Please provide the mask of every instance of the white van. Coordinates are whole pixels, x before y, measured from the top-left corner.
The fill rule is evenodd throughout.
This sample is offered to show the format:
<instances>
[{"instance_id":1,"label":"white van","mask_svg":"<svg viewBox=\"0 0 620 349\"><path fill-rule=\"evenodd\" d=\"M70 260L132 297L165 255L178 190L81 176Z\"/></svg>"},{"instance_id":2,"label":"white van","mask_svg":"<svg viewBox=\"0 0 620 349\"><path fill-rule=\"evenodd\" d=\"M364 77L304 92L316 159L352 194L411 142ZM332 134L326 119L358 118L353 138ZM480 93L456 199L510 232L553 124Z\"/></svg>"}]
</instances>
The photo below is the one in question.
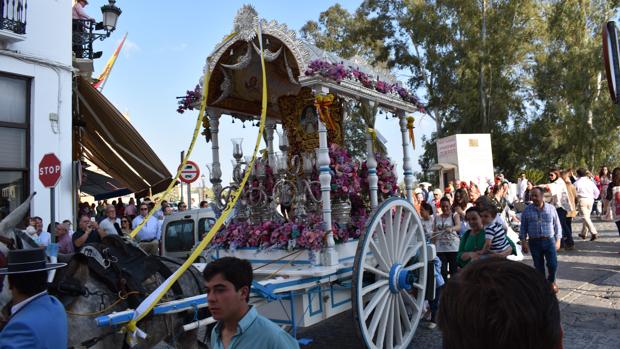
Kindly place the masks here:
<instances>
[{"instance_id":1,"label":"white van","mask_svg":"<svg viewBox=\"0 0 620 349\"><path fill-rule=\"evenodd\" d=\"M196 245L198 245L204 233L207 233L216 220L215 212L210 208L204 208L175 212L171 215L165 217L162 229L162 240L161 255L166 257L186 259Z\"/></svg>"}]
</instances>

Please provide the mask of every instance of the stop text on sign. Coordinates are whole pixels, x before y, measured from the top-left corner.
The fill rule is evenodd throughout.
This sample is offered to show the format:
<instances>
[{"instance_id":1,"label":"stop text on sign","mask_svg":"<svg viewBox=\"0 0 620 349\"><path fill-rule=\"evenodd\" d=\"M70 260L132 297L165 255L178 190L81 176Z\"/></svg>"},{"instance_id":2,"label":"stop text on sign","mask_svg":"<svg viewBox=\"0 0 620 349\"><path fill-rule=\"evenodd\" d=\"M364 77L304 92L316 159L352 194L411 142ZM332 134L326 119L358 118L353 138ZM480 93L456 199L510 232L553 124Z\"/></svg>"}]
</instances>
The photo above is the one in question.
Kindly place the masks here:
<instances>
[{"instance_id":1,"label":"stop text on sign","mask_svg":"<svg viewBox=\"0 0 620 349\"><path fill-rule=\"evenodd\" d=\"M61 169L61 166L59 165L52 165L54 166L49 166L41 167L39 170L39 175L51 175L55 174L60 173Z\"/></svg>"},{"instance_id":2,"label":"stop text on sign","mask_svg":"<svg viewBox=\"0 0 620 349\"><path fill-rule=\"evenodd\" d=\"M53 153L48 153L43 156L38 166L39 170L39 179L45 188L54 188L60 180L61 174L61 162L57 156Z\"/></svg>"}]
</instances>

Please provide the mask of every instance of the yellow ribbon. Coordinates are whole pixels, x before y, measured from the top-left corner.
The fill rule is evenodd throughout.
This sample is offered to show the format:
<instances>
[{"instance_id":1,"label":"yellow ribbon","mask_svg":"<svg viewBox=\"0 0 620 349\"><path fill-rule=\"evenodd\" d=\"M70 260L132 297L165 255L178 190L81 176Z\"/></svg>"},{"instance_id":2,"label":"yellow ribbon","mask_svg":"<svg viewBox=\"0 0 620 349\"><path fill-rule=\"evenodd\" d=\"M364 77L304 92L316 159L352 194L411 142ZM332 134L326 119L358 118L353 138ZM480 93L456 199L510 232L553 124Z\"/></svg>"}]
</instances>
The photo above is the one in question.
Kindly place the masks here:
<instances>
[{"instance_id":1,"label":"yellow ribbon","mask_svg":"<svg viewBox=\"0 0 620 349\"><path fill-rule=\"evenodd\" d=\"M414 150L415 150L415 142L414 133L413 129L415 128L414 126L414 122L415 120L413 116L409 116L408 118L407 116L407 127L410 139Z\"/></svg>"},{"instance_id":2,"label":"yellow ribbon","mask_svg":"<svg viewBox=\"0 0 620 349\"><path fill-rule=\"evenodd\" d=\"M209 122L208 118L205 114L206 105L208 94L209 83L210 75L208 69L206 69L204 77L204 91L201 100L201 105L194 132L190 145L182 162L178 169L176 174L159 201L155 205L145 218L130 234L133 239L152 216L160 207L162 201L167 199L175 185L177 183L182 171L190 157L197 139L199 135L201 122L207 130L209 126ZM222 41L225 42L232 38L237 33L233 32ZM210 135L207 136L210 141Z\"/></svg>"},{"instance_id":3,"label":"yellow ribbon","mask_svg":"<svg viewBox=\"0 0 620 349\"><path fill-rule=\"evenodd\" d=\"M230 200L218 219L191 254L179 269L177 270L136 308L134 318L125 327L129 333L134 334L140 331L137 327L137 322L144 318L154 307L169 290L182 274L188 269L210 242L222 226L237 202L242 190L245 186L250 175L251 171L246 171L238 189L233 192ZM261 136L264 131L266 122L267 100L267 88L266 71L263 51L261 48L262 87L262 100L260 126L252 157L248 167L253 168L261 141ZM199 128L201 119L206 103L208 89L206 87L197 124L197 131ZM193 141L188 152L191 152L197 132L195 132ZM258 38L262 40L262 35L259 24ZM205 86L208 86L208 71L207 71L205 80ZM187 156L182 163L185 164ZM262 41L259 42L262 49ZM181 174L178 172L177 177Z\"/></svg>"},{"instance_id":4,"label":"yellow ribbon","mask_svg":"<svg viewBox=\"0 0 620 349\"><path fill-rule=\"evenodd\" d=\"M374 150L374 146L377 140L377 136L376 131L374 128L370 128L369 126L368 131L369 135L371 136L373 148Z\"/></svg>"},{"instance_id":5,"label":"yellow ribbon","mask_svg":"<svg viewBox=\"0 0 620 349\"><path fill-rule=\"evenodd\" d=\"M330 108L333 103L334 99L335 98L333 94L329 94L325 95L316 95L314 104L319 114L320 119L325 125L328 129L332 130L336 130L336 126L331 116Z\"/></svg>"}]
</instances>

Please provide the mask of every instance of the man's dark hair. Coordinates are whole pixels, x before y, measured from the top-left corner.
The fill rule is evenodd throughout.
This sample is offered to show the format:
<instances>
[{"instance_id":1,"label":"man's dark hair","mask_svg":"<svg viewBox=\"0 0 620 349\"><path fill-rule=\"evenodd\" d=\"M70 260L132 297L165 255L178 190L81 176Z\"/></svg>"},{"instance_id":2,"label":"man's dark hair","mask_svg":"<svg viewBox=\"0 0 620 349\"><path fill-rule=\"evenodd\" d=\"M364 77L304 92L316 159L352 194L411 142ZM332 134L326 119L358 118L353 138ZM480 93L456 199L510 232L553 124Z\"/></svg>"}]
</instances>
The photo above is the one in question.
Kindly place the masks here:
<instances>
[{"instance_id":1,"label":"man's dark hair","mask_svg":"<svg viewBox=\"0 0 620 349\"><path fill-rule=\"evenodd\" d=\"M486 212L490 213L492 217L495 217L497 215L498 211L497 207L494 205L482 205L479 210L481 212L479 213Z\"/></svg>"},{"instance_id":2,"label":"man's dark hair","mask_svg":"<svg viewBox=\"0 0 620 349\"><path fill-rule=\"evenodd\" d=\"M544 195L544 192L542 188L540 187L533 187L530 191L530 193L533 193L535 191L539 191L541 195Z\"/></svg>"},{"instance_id":3,"label":"man's dark hair","mask_svg":"<svg viewBox=\"0 0 620 349\"><path fill-rule=\"evenodd\" d=\"M577 172L578 177L585 177L587 174L587 170L584 168L579 168L578 167Z\"/></svg>"},{"instance_id":4,"label":"man's dark hair","mask_svg":"<svg viewBox=\"0 0 620 349\"><path fill-rule=\"evenodd\" d=\"M206 206L207 208L208 202L204 200L200 202L199 207L201 208L205 208Z\"/></svg>"},{"instance_id":5,"label":"man's dark hair","mask_svg":"<svg viewBox=\"0 0 620 349\"><path fill-rule=\"evenodd\" d=\"M9 274L8 278L11 285L22 294L30 297L41 292L45 291L47 288L47 271L39 271L35 272L20 274Z\"/></svg>"},{"instance_id":6,"label":"man's dark hair","mask_svg":"<svg viewBox=\"0 0 620 349\"><path fill-rule=\"evenodd\" d=\"M478 214L479 215L481 211L481 208L476 206L474 206L470 207L470 208L466 210L466 215L472 212L474 212Z\"/></svg>"},{"instance_id":7,"label":"man's dark hair","mask_svg":"<svg viewBox=\"0 0 620 349\"><path fill-rule=\"evenodd\" d=\"M481 196L475 200L474 205L474 207L481 207L485 206L492 205L491 201L487 195L483 195Z\"/></svg>"},{"instance_id":8,"label":"man's dark hair","mask_svg":"<svg viewBox=\"0 0 620 349\"><path fill-rule=\"evenodd\" d=\"M433 213L433 209L431 205L430 204L426 202L423 202L420 204L420 208L423 209L431 214Z\"/></svg>"},{"instance_id":9,"label":"man's dark hair","mask_svg":"<svg viewBox=\"0 0 620 349\"><path fill-rule=\"evenodd\" d=\"M492 258L471 263L447 283L441 294L438 316L438 323L443 335L443 348L458 349L481 348L513 348L523 349L546 348L558 348L562 338L562 334L558 301L547 280L533 268L525 264L507 260Z\"/></svg>"},{"instance_id":10,"label":"man's dark hair","mask_svg":"<svg viewBox=\"0 0 620 349\"><path fill-rule=\"evenodd\" d=\"M444 202L448 202L450 205L450 199L448 197L444 196L440 199L440 204Z\"/></svg>"},{"instance_id":11,"label":"man's dark hair","mask_svg":"<svg viewBox=\"0 0 620 349\"><path fill-rule=\"evenodd\" d=\"M224 279L232 283L237 291L244 286L251 288L253 277L253 271L250 262L244 259L240 259L235 257L223 257L208 264L203 271L203 277L207 282L216 275L221 274ZM249 302L249 293L246 301Z\"/></svg>"}]
</instances>

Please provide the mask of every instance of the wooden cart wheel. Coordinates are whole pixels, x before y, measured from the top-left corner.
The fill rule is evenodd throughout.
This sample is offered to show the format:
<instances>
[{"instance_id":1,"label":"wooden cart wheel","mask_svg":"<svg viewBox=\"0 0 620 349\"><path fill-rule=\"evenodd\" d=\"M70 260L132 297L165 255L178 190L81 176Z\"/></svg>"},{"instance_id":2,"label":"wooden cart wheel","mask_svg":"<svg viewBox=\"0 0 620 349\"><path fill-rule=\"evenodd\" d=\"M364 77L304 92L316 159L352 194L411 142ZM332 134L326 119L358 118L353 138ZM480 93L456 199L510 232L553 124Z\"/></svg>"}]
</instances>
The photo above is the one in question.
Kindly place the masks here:
<instances>
[{"instance_id":1,"label":"wooden cart wheel","mask_svg":"<svg viewBox=\"0 0 620 349\"><path fill-rule=\"evenodd\" d=\"M427 278L427 252L423 228L417 213L412 204L402 198L393 198L383 202L369 219L365 231L359 239L353 269L352 305L359 332L368 348L407 348L412 340L422 314Z\"/></svg>"}]
</instances>

